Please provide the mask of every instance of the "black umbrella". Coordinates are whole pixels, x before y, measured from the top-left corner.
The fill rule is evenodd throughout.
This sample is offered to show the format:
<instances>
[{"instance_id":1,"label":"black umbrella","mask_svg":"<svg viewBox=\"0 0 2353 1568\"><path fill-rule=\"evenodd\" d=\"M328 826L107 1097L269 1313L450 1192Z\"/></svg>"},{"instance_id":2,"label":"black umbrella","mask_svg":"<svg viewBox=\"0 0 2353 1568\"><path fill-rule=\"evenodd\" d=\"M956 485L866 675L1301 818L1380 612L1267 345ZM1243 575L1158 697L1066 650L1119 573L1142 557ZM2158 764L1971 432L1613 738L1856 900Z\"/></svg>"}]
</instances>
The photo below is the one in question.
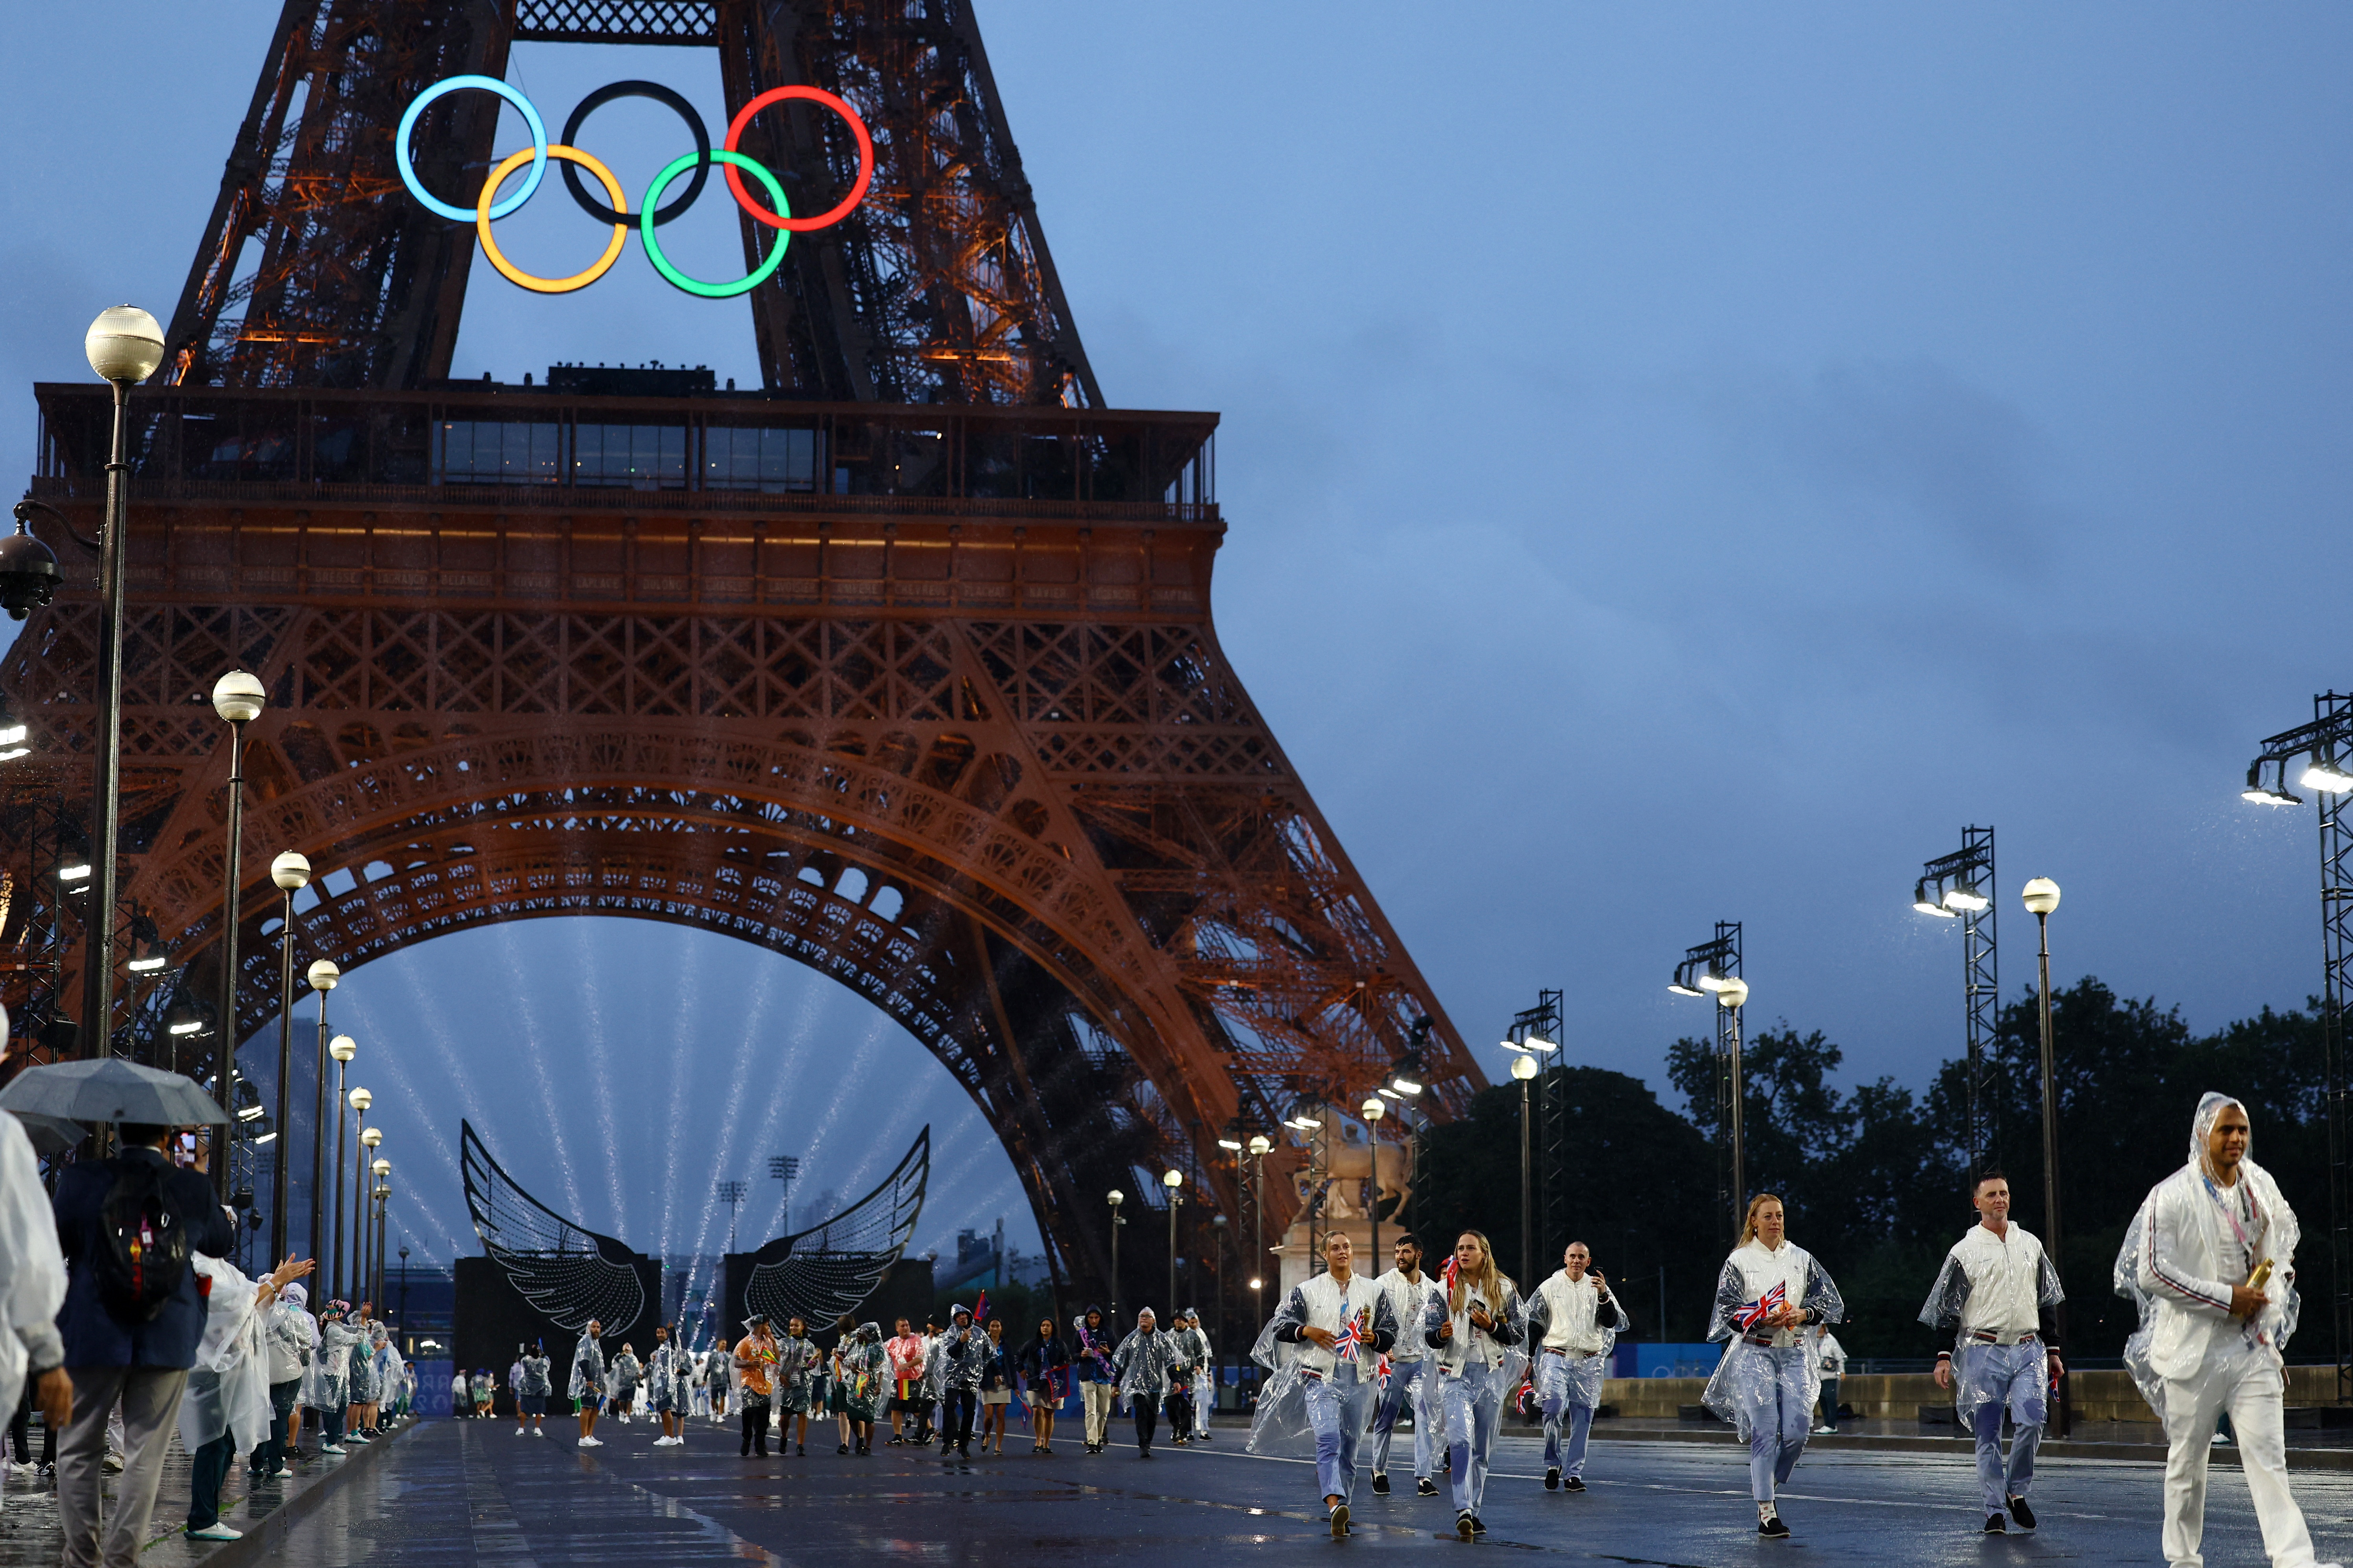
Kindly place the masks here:
<instances>
[{"instance_id":1,"label":"black umbrella","mask_svg":"<svg viewBox=\"0 0 2353 1568\"><path fill-rule=\"evenodd\" d=\"M177 1126L228 1123L229 1118L201 1085L184 1076L116 1058L39 1066L25 1069L0 1092L0 1109L88 1121L127 1122Z\"/></svg>"},{"instance_id":2,"label":"black umbrella","mask_svg":"<svg viewBox=\"0 0 2353 1568\"><path fill-rule=\"evenodd\" d=\"M76 1147L88 1136L87 1129L79 1123L59 1117L36 1112L19 1110L12 1112L24 1127L36 1153L45 1155L61 1153Z\"/></svg>"}]
</instances>

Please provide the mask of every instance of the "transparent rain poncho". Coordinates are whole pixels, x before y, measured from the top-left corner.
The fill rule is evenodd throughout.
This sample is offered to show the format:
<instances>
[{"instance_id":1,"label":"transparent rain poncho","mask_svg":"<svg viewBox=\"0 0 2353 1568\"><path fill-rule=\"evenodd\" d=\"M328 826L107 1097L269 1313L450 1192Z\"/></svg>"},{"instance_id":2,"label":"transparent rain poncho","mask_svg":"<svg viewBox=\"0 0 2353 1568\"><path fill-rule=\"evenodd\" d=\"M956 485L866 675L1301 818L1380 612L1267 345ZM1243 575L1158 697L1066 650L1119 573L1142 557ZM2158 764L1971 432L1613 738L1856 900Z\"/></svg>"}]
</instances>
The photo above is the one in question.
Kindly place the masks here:
<instances>
[{"instance_id":1,"label":"transparent rain poncho","mask_svg":"<svg viewBox=\"0 0 2353 1568\"><path fill-rule=\"evenodd\" d=\"M1141 1405L1156 1407L1168 1393L1176 1353L1172 1335L1155 1327L1146 1329L1140 1322L1121 1342L1113 1354L1113 1364L1118 1375L1118 1387L1132 1411Z\"/></svg>"},{"instance_id":2,"label":"transparent rain poncho","mask_svg":"<svg viewBox=\"0 0 2353 1568\"><path fill-rule=\"evenodd\" d=\"M1526 1301L1526 1349L1538 1369L1537 1398L1541 1402L1557 1399L1568 1405L1598 1407L1618 1334L1632 1326L1613 1291L1606 1307L1596 1302L1594 1325L1602 1343L1597 1354L1543 1356L1541 1344L1550 1329L1549 1278Z\"/></svg>"},{"instance_id":3,"label":"transparent rain poncho","mask_svg":"<svg viewBox=\"0 0 2353 1568\"><path fill-rule=\"evenodd\" d=\"M822 1355L814 1342L805 1336L779 1339L777 1365L776 1371L776 1401L780 1411L789 1414L808 1412L822 1398L816 1387L815 1374ZM681 1402L685 1396L681 1386Z\"/></svg>"},{"instance_id":4,"label":"transparent rain poncho","mask_svg":"<svg viewBox=\"0 0 2353 1568\"><path fill-rule=\"evenodd\" d=\"M2168 1264L2159 1245L2161 1216L2221 1215L2220 1189L2208 1167L2207 1141L2223 1108L2244 1104L2232 1097L2209 1090L2195 1110L2186 1163L2151 1190L2129 1224L2111 1276L2116 1293L2135 1301L2139 1324L2125 1343L2124 1365L2161 1424L2165 1416L2164 1374L2158 1370L2152 1352L2160 1317L2158 1281ZM2264 1289L2269 1301L2242 1330L2247 1342L2264 1347L2277 1362L2299 1323L2301 1297L2295 1286L2294 1254L2300 1238L2300 1224L2270 1174L2253 1159L2253 1132L2239 1169L2259 1222L2251 1237L2257 1256L2270 1258L2274 1269Z\"/></svg>"},{"instance_id":5,"label":"transparent rain poncho","mask_svg":"<svg viewBox=\"0 0 2353 1568\"><path fill-rule=\"evenodd\" d=\"M50 1345L57 1338L54 1322L66 1294L68 1276L58 1238L54 1212L40 1180L31 1142L15 1116L0 1111L0 1414L14 1415L29 1368L29 1356L20 1329ZM51 1359L62 1354L61 1347L50 1350Z\"/></svg>"},{"instance_id":6,"label":"transparent rain poncho","mask_svg":"<svg viewBox=\"0 0 2353 1568\"><path fill-rule=\"evenodd\" d=\"M339 1301L330 1303L322 1316L317 1350L304 1385L302 1403L322 1412L343 1408L349 1402L352 1351L357 1342L358 1334L343 1316L349 1308Z\"/></svg>"},{"instance_id":7,"label":"transparent rain poncho","mask_svg":"<svg viewBox=\"0 0 2353 1568\"><path fill-rule=\"evenodd\" d=\"M634 1399L637 1389L644 1375L644 1365L626 1345L621 1352L612 1359L609 1373L610 1397L627 1402Z\"/></svg>"},{"instance_id":8,"label":"transparent rain poncho","mask_svg":"<svg viewBox=\"0 0 2353 1568\"><path fill-rule=\"evenodd\" d=\"M521 1357L522 1378L517 1391L521 1395L543 1398L552 1396L552 1358L542 1350L536 1350Z\"/></svg>"},{"instance_id":9,"label":"transparent rain poncho","mask_svg":"<svg viewBox=\"0 0 2353 1568\"><path fill-rule=\"evenodd\" d=\"M206 1280L206 1324L178 1415L181 1441L190 1454L227 1432L233 1434L238 1452L250 1452L267 1439L272 1428L273 1413L269 1392L267 1336L262 1315L258 1310L259 1284L225 1261L198 1254L190 1257L191 1267Z\"/></svg>"},{"instance_id":10,"label":"transparent rain poncho","mask_svg":"<svg viewBox=\"0 0 2353 1568\"><path fill-rule=\"evenodd\" d=\"M1749 1343L1736 1316L1759 1305L1742 1266L1745 1255L1761 1254L1777 1268L1785 1284L1794 1278L1798 1288L1788 1290L1789 1304L1810 1310L1821 1322L1843 1321L1843 1302L1832 1279L1810 1254L1786 1239L1780 1248L1768 1251L1754 1241L1734 1250L1721 1271L1707 1340L1731 1342L1702 1395L1704 1405L1734 1426L1743 1443L1749 1440L1760 1415L1778 1406L1778 1373L1772 1349ZM1820 1359L1801 1334L1790 1338L1803 1352L1806 1407L1810 1410L1820 1395Z\"/></svg>"},{"instance_id":11,"label":"transparent rain poncho","mask_svg":"<svg viewBox=\"0 0 2353 1568\"><path fill-rule=\"evenodd\" d=\"M843 1387L848 1412L853 1421L871 1423L879 1418L892 1392L888 1359L879 1323L870 1321L860 1326L855 1337L838 1349L837 1366Z\"/></svg>"},{"instance_id":12,"label":"transparent rain poncho","mask_svg":"<svg viewBox=\"0 0 2353 1568\"><path fill-rule=\"evenodd\" d=\"M606 1360L599 1337L591 1335L584 1331L575 1345L573 1363L565 1396L573 1401L594 1400L603 1397Z\"/></svg>"},{"instance_id":13,"label":"transparent rain poncho","mask_svg":"<svg viewBox=\"0 0 2353 1568\"><path fill-rule=\"evenodd\" d=\"M1250 1359L1271 1374L1261 1382L1246 1450L1253 1455L1313 1458L1316 1443L1303 1386L1303 1357L1311 1345L1301 1340L1279 1338L1280 1331L1307 1322L1306 1302L1300 1288L1294 1287L1261 1332L1250 1352ZM1365 1303L1374 1310L1373 1328L1376 1341L1385 1329L1393 1342L1401 1331L1385 1293L1374 1289ZM1368 1388L1377 1387L1380 1356L1368 1345L1359 1352L1358 1374Z\"/></svg>"},{"instance_id":14,"label":"transparent rain poncho","mask_svg":"<svg viewBox=\"0 0 2353 1568\"><path fill-rule=\"evenodd\" d=\"M959 1305L951 1311L951 1324L939 1342L933 1359L937 1364L931 1368L939 1387L945 1391L977 1391L987 1354L987 1338L984 1328L971 1321L968 1310ZM960 1316L965 1321L960 1327L955 1321Z\"/></svg>"},{"instance_id":15,"label":"transparent rain poncho","mask_svg":"<svg viewBox=\"0 0 2353 1568\"><path fill-rule=\"evenodd\" d=\"M1971 1299L1972 1284L1957 1248L1948 1254L1917 1320L1931 1328L1955 1334L1952 1363L1954 1408L1965 1414L2007 1398L2007 1380L1993 1359L1965 1353L1982 1342L1963 1339L1959 1332ZM2065 1299L2059 1275L2049 1256L2038 1249L2034 1292L2037 1308L2052 1308ZM2047 1390L2049 1379L2047 1349L2038 1356L2043 1365L2040 1379ZM1999 1386L1988 1379L1989 1368L2001 1380Z\"/></svg>"},{"instance_id":16,"label":"transparent rain poncho","mask_svg":"<svg viewBox=\"0 0 2353 1568\"><path fill-rule=\"evenodd\" d=\"M1509 1342L1477 1330L1469 1314L1472 1298L1467 1290L1461 1310L1451 1310L1451 1290L1440 1290L1427 1304L1422 1330L1430 1380L1429 1395L1436 1427L1432 1435L1433 1452L1444 1449L1460 1435L1475 1445L1477 1433L1455 1434L1447 1396L1449 1384L1461 1379L1465 1367L1474 1361L1488 1367L1488 1380L1497 1395L1486 1435L1490 1452L1505 1408L1510 1405L1529 1365L1525 1305L1512 1279L1497 1271L1504 1300L1501 1310L1490 1315L1510 1336ZM1455 1327L1452 1337L1443 1345L1428 1346L1428 1338L1451 1320Z\"/></svg>"}]
</instances>

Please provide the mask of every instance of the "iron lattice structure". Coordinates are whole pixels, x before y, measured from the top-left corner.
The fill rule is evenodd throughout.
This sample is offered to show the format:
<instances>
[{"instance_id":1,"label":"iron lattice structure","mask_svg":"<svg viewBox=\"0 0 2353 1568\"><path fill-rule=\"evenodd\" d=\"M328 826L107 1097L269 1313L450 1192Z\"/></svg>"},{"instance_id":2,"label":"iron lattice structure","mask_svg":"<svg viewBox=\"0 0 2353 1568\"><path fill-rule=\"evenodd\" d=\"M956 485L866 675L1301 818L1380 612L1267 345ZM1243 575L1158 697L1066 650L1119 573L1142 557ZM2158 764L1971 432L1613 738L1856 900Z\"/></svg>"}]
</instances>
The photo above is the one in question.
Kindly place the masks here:
<instances>
[{"instance_id":1,"label":"iron lattice structure","mask_svg":"<svg viewBox=\"0 0 2353 1568\"><path fill-rule=\"evenodd\" d=\"M866 995L934 1050L1003 1138L1061 1274L1106 1279L1098 1198L1233 1121L1269 1131L1298 1102L1346 1105L1410 1062L1441 1119L1463 1110L1481 1075L1223 655L1210 619L1216 416L1106 411L1070 320L969 7L961 1L289 0L153 384L133 396L121 910L175 954L168 983L132 975L104 1029L117 1049L154 1056L166 1007L219 994L226 751L204 694L234 665L260 675L271 701L248 731L245 910L234 1016L194 1040L207 1056L274 1016L280 953L269 858L299 849L319 871L292 922L299 955L345 968L444 932L513 918L596 913L690 923L791 954ZM874 132L874 194L749 297L770 392L733 396L624 371L559 388L446 383L475 238L409 200L392 163L394 126L417 90L455 71L502 72L512 43L539 39L716 47L731 107L774 85L817 84L854 102ZM82 794L100 712L90 699L99 616L77 545L43 520L74 581L0 660L0 689L35 727L40 752L16 764L8 865L28 868L44 833L25 802ZM97 520L109 407L101 388L43 385L37 496L87 531ZM427 184L461 192L493 156L491 95L465 92L432 106L416 144ZM10 1065L71 1048L58 998L79 994L78 954L61 945L42 969L9 975ZM750 151L821 187L853 167L835 117L770 110L752 122ZM1313 1154L1286 1141L1272 1156L1282 1184ZM1196 1160L1230 1203L1234 1166Z\"/></svg>"},{"instance_id":2,"label":"iron lattice structure","mask_svg":"<svg viewBox=\"0 0 2353 1568\"><path fill-rule=\"evenodd\" d=\"M1924 863L1922 879L1915 889L1915 908L1958 918L1962 921L1966 1052L1966 1169L1973 1173L1995 1167L2000 1159L2000 1130L1991 1110L1998 1100L1991 1090L1999 1005L1998 952L1998 907L1994 827L1966 826L1961 849Z\"/></svg>"},{"instance_id":3,"label":"iron lattice structure","mask_svg":"<svg viewBox=\"0 0 2353 1568\"><path fill-rule=\"evenodd\" d=\"M729 114L776 86L818 86L852 103L871 131L876 165L869 197L840 225L797 237L776 275L748 296L766 387L839 401L1103 405L1056 272L968 0L838 0L788 5L767 0L286 0L199 251L168 328L164 381L181 385L425 388L448 376L476 240L472 226L444 221L407 197L395 161L395 132L409 101L437 80L464 72L501 78L516 41L715 47ZM849 187L858 169L858 148L839 117L798 101L764 113L746 129L743 150L815 192ZM443 98L422 118L413 151L420 178L434 191L472 192L496 158L497 100L467 92ZM772 232L740 216L747 268L765 258Z\"/></svg>"},{"instance_id":4,"label":"iron lattice structure","mask_svg":"<svg viewBox=\"0 0 2353 1568\"><path fill-rule=\"evenodd\" d=\"M1718 1005L1709 981L1741 978L1741 922L1718 921L1711 942L1687 949L1670 989L1709 999L1715 1016L1715 1074L1719 1215L1725 1217L1727 1237L1736 1236L1747 1194L1738 1190L1743 1177L1736 1173L1736 1115L1744 1093L1736 1051L1738 1025L1732 1009Z\"/></svg>"},{"instance_id":5,"label":"iron lattice structure","mask_svg":"<svg viewBox=\"0 0 2353 1568\"><path fill-rule=\"evenodd\" d=\"M2346 1009L2353 994L2353 831L2346 821L2346 804L2353 793L2306 780L2317 802L2324 972L2321 1007L2328 1140L2331 1256L2331 1324L2338 1403L2353 1402L2353 1071L2348 1071ZM2302 758L2343 773L2353 767L2353 691L2315 694L2313 722L2267 738L2248 771L2246 797L2270 804L2301 804L2289 789L2288 766ZM2278 769L2278 789L2270 791L2262 782L2265 768Z\"/></svg>"}]
</instances>

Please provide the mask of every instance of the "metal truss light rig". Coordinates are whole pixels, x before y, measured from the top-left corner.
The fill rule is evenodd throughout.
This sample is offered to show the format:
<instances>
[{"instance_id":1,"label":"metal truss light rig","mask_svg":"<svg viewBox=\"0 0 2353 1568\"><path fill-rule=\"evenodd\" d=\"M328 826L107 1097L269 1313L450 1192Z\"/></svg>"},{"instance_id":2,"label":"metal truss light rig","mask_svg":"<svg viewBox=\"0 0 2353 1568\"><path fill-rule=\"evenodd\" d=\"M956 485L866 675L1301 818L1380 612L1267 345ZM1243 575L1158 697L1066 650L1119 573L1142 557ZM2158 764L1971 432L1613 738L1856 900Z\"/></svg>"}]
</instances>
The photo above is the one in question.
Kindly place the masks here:
<instances>
[{"instance_id":1,"label":"metal truss light rig","mask_svg":"<svg viewBox=\"0 0 2353 1568\"><path fill-rule=\"evenodd\" d=\"M1733 1234L1737 1235L1738 1217L1746 1203L1741 1021L1738 1005L1721 1005L1721 994L1736 985L1744 1003L1747 990L1741 975L1742 923L1717 921L1712 941L1687 949L1669 987L1675 994L1717 1000L1715 1064L1718 1159L1718 1213L1734 1216Z\"/></svg>"},{"instance_id":2,"label":"metal truss light rig","mask_svg":"<svg viewBox=\"0 0 2353 1568\"><path fill-rule=\"evenodd\" d=\"M1990 1119L1990 1054L1996 1037L1999 1001L1994 828L1964 827L1962 848L1926 862L1914 891L1913 907L1923 913L1962 921L1966 1045L1968 1170L1973 1173L1990 1168L1998 1157L1999 1137Z\"/></svg>"},{"instance_id":3,"label":"metal truss light rig","mask_svg":"<svg viewBox=\"0 0 2353 1568\"><path fill-rule=\"evenodd\" d=\"M2295 785L2314 792L2318 809L2324 980L2321 1004L2328 1136L2331 1241L2331 1321L2339 1403L2353 1402L2353 1088L2349 1088L2345 1014L2353 980L2353 831L2348 831L2344 810L2353 785L2353 694L2331 691L2315 695L2313 721L2266 738L2248 769L2242 797L2257 805L2293 805L2303 803L2290 789L2289 768L2301 764Z\"/></svg>"},{"instance_id":4,"label":"metal truss light rig","mask_svg":"<svg viewBox=\"0 0 2353 1568\"><path fill-rule=\"evenodd\" d=\"M1205 1143L1235 1121L1272 1131L1295 1105L1346 1105L1409 1074L1430 1117L1460 1116L1484 1079L1223 654L1210 615L1211 572L1226 527L1215 500L1214 414L1106 409L1062 292L970 7L965 1L287 0L155 378L132 393L121 826L124 895L152 918L193 995L222 994L225 763L201 695L237 666L259 678L268 704L246 728L247 844L233 1011L198 1051L244 1038L278 1011L282 957L264 864L291 850L319 868L289 931L301 956L351 967L438 934L504 920L596 913L696 925L792 955L867 996L929 1047L1004 1141L1063 1281L1110 1284L1099 1194L1173 1165L1202 1172L1204 1208L1233 1210L1240 1177ZM872 185L742 299L766 384L737 395L688 371L566 371L556 386L448 381L477 232L412 200L396 158L397 124L421 91L457 74L503 79L512 45L527 40L715 47L729 114L792 85L839 97L871 132ZM42 750L8 764L26 804L89 778L96 748L97 598L84 574L62 585L0 662L0 689L43 733ZM103 503L111 405L102 385L41 385L37 497L89 533ZM742 131L744 156L800 177L810 200L852 187L860 156L848 120L797 99L765 107ZM426 189L470 196L498 158L493 93L447 93L417 116L414 153ZM1271 1150L1270 1229L1287 1225L1312 1129ZM145 986L97 1021L146 1052L160 987ZM85 961L70 956L5 991L72 995ZM27 810L1 819L16 865L55 838ZM20 1032L7 1068L50 1053ZM769 253L745 213L746 264Z\"/></svg>"}]
</instances>

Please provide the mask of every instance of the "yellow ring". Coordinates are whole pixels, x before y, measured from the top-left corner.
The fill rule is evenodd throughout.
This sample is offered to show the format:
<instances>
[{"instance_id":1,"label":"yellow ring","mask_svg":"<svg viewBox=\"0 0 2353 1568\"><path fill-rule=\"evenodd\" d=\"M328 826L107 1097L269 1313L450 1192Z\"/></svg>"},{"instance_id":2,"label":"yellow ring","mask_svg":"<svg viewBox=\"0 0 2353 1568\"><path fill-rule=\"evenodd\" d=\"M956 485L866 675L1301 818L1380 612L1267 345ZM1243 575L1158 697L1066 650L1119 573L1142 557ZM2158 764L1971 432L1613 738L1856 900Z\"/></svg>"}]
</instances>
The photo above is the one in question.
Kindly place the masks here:
<instances>
[{"instance_id":1,"label":"yellow ring","mask_svg":"<svg viewBox=\"0 0 2353 1568\"><path fill-rule=\"evenodd\" d=\"M575 291L596 281L615 264L623 250L628 229L627 223L615 225L611 240L602 257L587 269L565 279L545 279L522 272L505 258L493 240L489 210L504 178L535 157L535 149L527 148L501 163L488 177L477 203L478 232L484 253L504 278L526 289L551 294ZM571 147L550 143L546 156L579 164L598 179L610 197L613 211L627 214L626 195L613 174L595 157Z\"/></svg>"}]
</instances>

